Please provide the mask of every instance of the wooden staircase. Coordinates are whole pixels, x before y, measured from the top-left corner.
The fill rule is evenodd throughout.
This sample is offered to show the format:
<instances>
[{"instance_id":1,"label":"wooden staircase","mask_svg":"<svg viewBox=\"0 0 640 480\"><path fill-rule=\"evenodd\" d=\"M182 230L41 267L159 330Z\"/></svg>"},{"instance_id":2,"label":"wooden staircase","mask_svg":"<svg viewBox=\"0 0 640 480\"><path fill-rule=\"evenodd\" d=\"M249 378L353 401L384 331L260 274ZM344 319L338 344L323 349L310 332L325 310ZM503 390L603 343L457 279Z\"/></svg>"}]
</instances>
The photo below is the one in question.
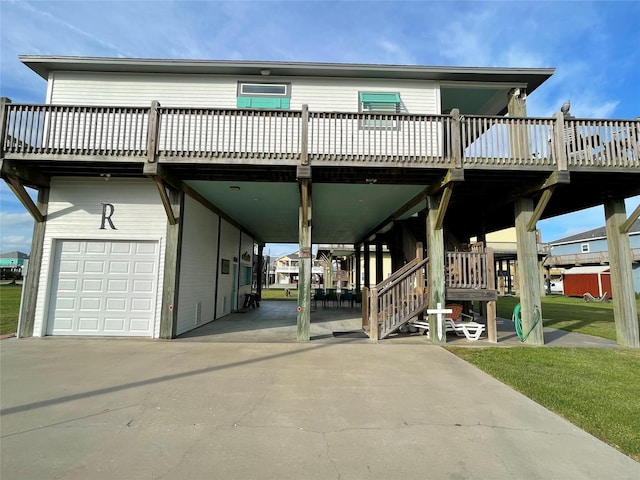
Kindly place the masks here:
<instances>
[{"instance_id":1,"label":"wooden staircase","mask_svg":"<svg viewBox=\"0 0 640 480\"><path fill-rule=\"evenodd\" d=\"M417 248L418 256L395 272L391 276L372 288L363 288L363 328L368 332L370 339L374 341L385 338L410 320L426 310L428 305L428 296L425 284L425 273L428 260L422 258L422 245L418 244Z\"/></svg>"}]
</instances>

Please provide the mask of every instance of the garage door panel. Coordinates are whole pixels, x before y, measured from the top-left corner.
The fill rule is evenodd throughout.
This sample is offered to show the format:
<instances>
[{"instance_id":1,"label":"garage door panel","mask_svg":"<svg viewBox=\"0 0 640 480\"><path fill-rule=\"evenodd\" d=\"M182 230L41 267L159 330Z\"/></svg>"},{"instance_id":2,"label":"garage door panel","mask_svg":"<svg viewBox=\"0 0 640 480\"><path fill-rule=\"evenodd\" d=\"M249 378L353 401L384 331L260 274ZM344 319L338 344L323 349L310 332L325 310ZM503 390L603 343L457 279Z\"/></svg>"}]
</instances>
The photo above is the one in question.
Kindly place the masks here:
<instances>
[{"instance_id":1,"label":"garage door panel","mask_svg":"<svg viewBox=\"0 0 640 480\"><path fill-rule=\"evenodd\" d=\"M103 255L107 253L107 243L103 242L99 242L93 241L95 242L89 242L86 246L86 251L87 255L92 255L94 254L99 255Z\"/></svg>"},{"instance_id":2,"label":"garage door panel","mask_svg":"<svg viewBox=\"0 0 640 480\"><path fill-rule=\"evenodd\" d=\"M83 264L83 273L88 274L101 274L105 273L105 261L85 261Z\"/></svg>"},{"instance_id":3,"label":"garage door panel","mask_svg":"<svg viewBox=\"0 0 640 480\"><path fill-rule=\"evenodd\" d=\"M75 260L67 260L60 263L60 267L59 268L61 273L79 273L80 269L80 262Z\"/></svg>"},{"instance_id":4,"label":"garage door panel","mask_svg":"<svg viewBox=\"0 0 640 480\"><path fill-rule=\"evenodd\" d=\"M78 329L79 331L86 332L97 333L100 329L99 330L100 318L98 317L79 317Z\"/></svg>"},{"instance_id":5,"label":"garage door panel","mask_svg":"<svg viewBox=\"0 0 640 480\"><path fill-rule=\"evenodd\" d=\"M157 285L158 242L130 241L107 242L103 241L57 241L55 250L52 287L47 325L47 334L57 335L106 335L129 336L152 336L155 316ZM140 251L146 257L141 260Z\"/></svg>"},{"instance_id":6,"label":"garage door panel","mask_svg":"<svg viewBox=\"0 0 640 480\"><path fill-rule=\"evenodd\" d=\"M82 291L87 292L102 292L104 281L101 279L82 279Z\"/></svg>"},{"instance_id":7,"label":"garage door panel","mask_svg":"<svg viewBox=\"0 0 640 480\"><path fill-rule=\"evenodd\" d=\"M118 280L113 279L109 279L107 288L109 292L113 292L118 293L123 292L127 292L129 287L129 280L117 279Z\"/></svg>"},{"instance_id":8,"label":"garage door panel","mask_svg":"<svg viewBox=\"0 0 640 480\"><path fill-rule=\"evenodd\" d=\"M155 263L148 261L136 261L134 264L134 272L138 274L153 274L155 270Z\"/></svg>"},{"instance_id":9,"label":"garage door panel","mask_svg":"<svg viewBox=\"0 0 640 480\"><path fill-rule=\"evenodd\" d=\"M105 323L104 330L107 332L121 332L123 333L127 330L125 329L126 323L126 319L123 317L118 318L114 317L105 318Z\"/></svg>"},{"instance_id":10,"label":"garage door panel","mask_svg":"<svg viewBox=\"0 0 640 480\"><path fill-rule=\"evenodd\" d=\"M127 305L127 298L106 298L106 309L110 312L118 312L116 311L122 312L126 311Z\"/></svg>"}]
</instances>

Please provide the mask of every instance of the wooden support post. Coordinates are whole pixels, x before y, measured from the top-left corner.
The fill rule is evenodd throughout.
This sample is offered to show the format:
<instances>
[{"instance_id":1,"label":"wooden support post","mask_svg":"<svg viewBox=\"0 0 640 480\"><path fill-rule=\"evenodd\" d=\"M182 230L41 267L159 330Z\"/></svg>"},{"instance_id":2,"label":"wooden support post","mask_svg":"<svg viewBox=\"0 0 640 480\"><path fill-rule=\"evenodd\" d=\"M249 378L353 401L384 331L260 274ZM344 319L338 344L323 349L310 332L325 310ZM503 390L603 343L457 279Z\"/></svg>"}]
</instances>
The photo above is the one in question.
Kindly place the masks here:
<instances>
[{"instance_id":1,"label":"wooden support post","mask_svg":"<svg viewBox=\"0 0 640 480\"><path fill-rule=\"evenodd\" d=\"M557 170L563 172L568 170L568 162L565 145L565 138L564 115L561 111L554 114L555 123L554 121L554 148L551 153L556 160L556 166Z\"/></svg>"},{"instance_id":2,"label":"wooden support post","mask_svg":"<svg viewBox=\"0 0 640 480\"><path fill-rule=\"evenodd\" d=\"M355 245L355 287L356 291L361 291L361 254L360 249L361 247L359 243L358 245Z\"/></svg>"},{"instance_id":3,"label":"wooden support post","mask_svg":"<svg viewBox=\"0 0 640 480\"><path fill-rule=\"evenodd\" d=\"M6 140L5 135L8 118L7 111L7 105L12 103L11 99L7 97L0 97L0 157L3 153L3 151L6 144Z\"/></svg>"},{"instance_id":4,"label":"wooden support post","mask_svg":"<svg viewBox=\"0 0 640 480\"><path fill-rule=\"evenodd\" d=\"M522 333L528 336L525 343L532 345L544 345L541 300L536 233L528 231L528 225L534 213L533 200L529 198L520 198L515 200L515 220L517 243L518 276L520 295ZM537 318L539 323L534 325Z\"/></svg>"},{"instance_id":5,"label":"wooden support post","mask_svg":"<svg viewBox=\"0 0 640 480\"><path fill-rule=\"evenodd\" d=\"M378 341L379 335L378 302L377 289L375 286L370 289L368 293L369 301L369 336L371 341Z\"/></svg>"},{"instance_id":6,"label":"wooden support post","mask_svg":"<svg viewBox=\"0 0 640 480\"><path fill-rule=\"evenodd\" d=\"M370 279L370 243L365 241L364 246L364 283L365 287L370 288L371 284Z\"/></svg>"},{"instance_id":7,"label":"wooden support post","mask_svg":"<svg viewBox=\"0 0 640 480\"><path fill-rule=\"evenodd\" d=\"M3 175L9 187L19 200L28 212L29 212L36 222L43 223L45 219L40 210L32 200L19 178L11 175Z\"/></svg>"},{"instance_id":8,"label":"wooden support post","mask_svg":"<svg viewBox=\"0 0 640 480\"><path fill-rule=\"evenodd\" d=\"M175 338L177 331L179 279L180 275L182 240L182 222L184 207L184 193L172 190L169 190L168 194L173 211L179 212L175 224L167 223L163 285L161 315L160 320L160 338L167 339Z\"/></svg>"},{"instance_id":9,"label":"wooden support post","mask_svg":"<svg viewBox=\"0 0 640 480\"><path fill-rule=\"evenodd\" d=\"M258 296L258 298L261 298L262 288L263 275L264 265L264 257L263 253L264 245L258 245L257 259L256 266L256 293Z\"/></svg>"},{"instance_id":10,"label":"wooden support post","mask_svg":"<svg viewBox=\"0 0 640 480\"><path fill-rule=\"evenodd\" d=\"M451 119L450 142L451 151L450 152L451 163L454 168L463 168L461 132L461 122L459 109L453 108L450 113Z\"/></svg>"},{"instance_id":11,"label":"wooden support post","mask_svg":"<svg viewBox=\"0 0 640 480\"><path fill-rule=\"evenodd\" d=\"M363 329L369 326L369 290L366 286L362 288L362 325Z\"/></svg>"},{"instance_id":12,"label":"wooden support post","mask_svg":"<svg viewBox=\"0 0 640 480\"><path fill-rule=\"evenodd\" d=\"M299 179L300 193L299 230L299 273L298 296L297 331L297 340L301 342L308 342L310 338L311 283L312 268L311 235L312 212L311 195L311 183L308 178Z\"/></svg>"},{"instance_id":13,"label":"wooden support post","mask_svg":"<svg viewBox=\"0 0 640 480\"><path fill-rule=\"evenodd\" d=\"M375 255L375 259L376 281L376 285L382 282L384 278L383 265L383 259L382 244L380 240L376 241Z\"/></svg>"},{"instance_id":14,"label":"wooden support post","mask_svg":"<svg viewBox=\"0 0 640 480\"><path fill-rule=\"evenodd\" d=\"M38 192L38 204L37 206L43 217L43 221L35 221L33 230L31 250L27 275L22 286L24 291L20 308L17 337L31 337L34 333L35 315L36 305L39 289L46 223L46 217L48 210L49 192L50 188L41 188Z\"/></svg>"},{"instance_id":15,"label":"wooden support post","mask_svg":"<svg viewBox=\"0 0 640 480\"><path fill-rule=\"evenodd\" d=\"M512 159L521 160L530 160L529 134L527 126L524 123L520 124L517 122L510 127L510 151ZM526 103L526 91L522 88L514 88L509 92L508 109L508 116L515 119L527 116Z\"/></svg>"},{"instance_id":16,"label":"wooden support post","mask_svg":"<svg viewBox=\"0 0 640 480\"><path fill-rule=\"evenodd\" d=\"M640 348L640 343L636 302L632 274L632 260L628 234L621 232L621 227L626 220L625 204L623 199L609 199L604 204L611 279L612 297L617 339L617 343L623 346L634 348Z\"/></svg>"},{"instance_id":17,"label":"wooden support post","mask_svg":"<svg viewBox=\"0 0 640 480\"><path fill-rule=\"evenodd\" d=\"M427 276L429 300L429 308L436 309L438 304L445 305L445 264L444 235L443 228L436 228L437 218L441 200L439 196L429 196L427 199L428 212L426 226L427 250L428 265L427 270ZM437 334L438 328L436 315L429 316L430 338L433 343L446 343L446 333L439 339Z\"/></svg>"},{"instance_id":18,"label":"wooden support post","mask_svg":"<svg viewBox=\"0 0 640 480\"><path fill-rule=\"evenodd\" d=\"M487 331L488 341L492 343L497 343L497 329L496 306L496 300L487 302L485 310L486 327ZM486 248L485 250L487 257L487 276L488 284L487 286L489 290L496 290L496 283L495 260L493 248Z\"/></svg>"},{"instance_id":19,"label":"wooden support post","mask_svg":"<svg viewBox=\"0 0 640 480\"><path fill-rule=\"evenodd\" d=\"M160 121L159 112L160 103L157 100L152 101L149 113L148 125L147 148L147 160L149 163L153 163L157 161L158 137Z\"/></svg>"}]
</instances>

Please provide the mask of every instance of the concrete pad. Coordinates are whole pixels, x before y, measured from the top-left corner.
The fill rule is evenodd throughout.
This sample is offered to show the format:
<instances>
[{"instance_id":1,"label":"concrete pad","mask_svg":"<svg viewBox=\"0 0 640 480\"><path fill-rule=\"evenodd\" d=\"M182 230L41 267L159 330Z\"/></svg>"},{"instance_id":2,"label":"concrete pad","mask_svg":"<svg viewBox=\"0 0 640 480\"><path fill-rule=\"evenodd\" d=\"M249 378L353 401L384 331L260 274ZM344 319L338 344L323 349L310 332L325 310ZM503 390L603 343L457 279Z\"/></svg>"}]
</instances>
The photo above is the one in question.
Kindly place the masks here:
<instances>
[{"instance_id":1,"label":"concrete pad","mask_svg":"<svg viewBox=\"0 0 640 480\"><path fill-rule=\"evenodd\" d=\"M117 478L262 479L339 478L343 479L508 478L601 478L640 479L639 464L441 348L428 343L424 337L413 336L411 343L385 342L374 344L358 339L323 339L307 343L210 341L197 337L169 341L71 338L7 339L0 344L1 374L1 444L0 477L4 479L110 479Z\"/></svg>"}]
</instances>

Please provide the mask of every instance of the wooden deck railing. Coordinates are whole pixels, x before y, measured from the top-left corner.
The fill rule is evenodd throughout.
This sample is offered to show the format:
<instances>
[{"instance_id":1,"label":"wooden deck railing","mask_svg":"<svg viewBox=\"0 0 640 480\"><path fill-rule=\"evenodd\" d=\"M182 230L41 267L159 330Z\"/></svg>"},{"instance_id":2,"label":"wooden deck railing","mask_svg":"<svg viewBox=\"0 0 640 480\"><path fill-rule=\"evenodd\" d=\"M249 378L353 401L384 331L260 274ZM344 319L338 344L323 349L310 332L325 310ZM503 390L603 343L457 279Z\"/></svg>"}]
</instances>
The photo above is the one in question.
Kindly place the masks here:
<instances>
[{"instance_id":1,"label":"wooden deck railing","mask_svg":"<svg viewBox=\"0 0 640 480\"><path fill-rule=\"evenodd\" d=\"M1 148L4 155L50 155L93 155L121 157L147 157L152 161L205 161L209 159L268 159L290 163L304 156L314 164L341 162L384 165L483 168L540 168L544 169L599 168L640 168L640 120L595 120L555 118L524 118L436 115L307 112L303 111L89 106L33 105L7 103L0 113L2 124ZM302 125L308 117L307 129Z\"/></svg>"},{"instance_id":2,"label":"wooden deck railing","mask_svg":"<svg viewBox=\"0 0 640 480\"><path fill-rule=\"evenodd\" d=\"M487 289L489 285L487 256L487 252L446 252L445 268L447 269L445 276L446 288L465 289Z\"/></svg>"}]
</instances>

